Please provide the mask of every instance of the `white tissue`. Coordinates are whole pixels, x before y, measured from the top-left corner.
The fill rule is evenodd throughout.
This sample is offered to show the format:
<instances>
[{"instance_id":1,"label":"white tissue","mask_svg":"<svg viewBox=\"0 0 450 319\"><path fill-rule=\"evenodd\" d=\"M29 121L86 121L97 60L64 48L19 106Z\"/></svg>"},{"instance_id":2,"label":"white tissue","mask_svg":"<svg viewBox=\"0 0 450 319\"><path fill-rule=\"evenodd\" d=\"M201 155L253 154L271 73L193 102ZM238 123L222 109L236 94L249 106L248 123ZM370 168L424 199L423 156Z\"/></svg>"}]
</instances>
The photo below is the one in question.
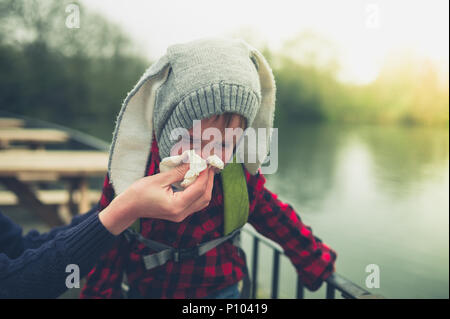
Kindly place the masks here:
<instances>
[{"instance_id":1,"label":"white tissue","mask_svg":"<svg viewBox=\"0 0 450 319\"><path fill-rule=\"evenodd\" d=\"M182 153L184 154L164 158L160 163L160 172L165 172L184 163L190 163L190 168L186 173L182 182L174 184L173 186L178 189L182 189L187 187L195 182L195 181L202 171L206 169L208 164L214 167L218 170L222 170L224 168L224 164L222 160L216 155L210 156L205 160L196 154L194 150L188 150Z\"/></svg>"}]
</instances>

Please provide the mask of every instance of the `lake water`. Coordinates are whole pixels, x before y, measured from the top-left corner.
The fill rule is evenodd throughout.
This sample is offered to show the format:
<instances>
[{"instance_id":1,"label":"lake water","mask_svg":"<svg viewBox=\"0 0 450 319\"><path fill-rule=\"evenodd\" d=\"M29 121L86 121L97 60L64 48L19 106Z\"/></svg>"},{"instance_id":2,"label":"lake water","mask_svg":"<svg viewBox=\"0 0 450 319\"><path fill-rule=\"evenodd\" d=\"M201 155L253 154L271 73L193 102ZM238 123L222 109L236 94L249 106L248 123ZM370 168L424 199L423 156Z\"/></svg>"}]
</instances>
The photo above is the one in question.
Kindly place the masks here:
<instances>
[{"instance_id":1,"label":"lake water","mask_svg":"<svg viewBox=\"0 0 450 319\"><path fill-rule=\"evenodd\" d=\"M336 268L339 273L364 288L367 275L365 271L367 264L377 264L380 270L380 288L367 289L390 298L449 298L449 134L447 128L309 125L301 124L279 128L279 166L276 174L267 176L267 187L278 194L280 199L291 204L300 215L304 223L312 227L313 233L338 252ZM287 258L282 257L279 291L279 298L291 298L295 297L296 281L295 270ZM268 298L271 279L271 250L261 245L258 296ZM25 232L33 227L45 232L47 227L22 210L3 211L23 225ZM323 298L325 294L325 284L321 289L314 293L306 292L305 298ZM251 265L251 245L248 237L243 236L248 258ZM75 298L77 292L68 292L63 296Z\"/></svg>"},{"instance_id":2,"label":"lake water","mask_svg":"<svg viewBox=\"0 0 450 319\"><path fill-rule=\"evenodd\" d=\"M391 298L449 298L449 134L447 128L405 127L391 126L344 126L299 124L279 128L279 168L275 174L267 176L267 187L278 194L280 199L292 205L300 215L304 223L312 227L313 233L338 252L336 271L364 288L368 274L366 265L377 264L380 270L380 287L367 290ZM279 289L280 297L291 298L295 296L295 272L288 259L283 257ZM271 251L263 248L260 264L258 295L268 297L271 277ZM323 298L325 292L324 285L318 292L305 294L307 298ZM250 247L249 238L244 238L245 246Z\"/></svg>"}]
</instances>

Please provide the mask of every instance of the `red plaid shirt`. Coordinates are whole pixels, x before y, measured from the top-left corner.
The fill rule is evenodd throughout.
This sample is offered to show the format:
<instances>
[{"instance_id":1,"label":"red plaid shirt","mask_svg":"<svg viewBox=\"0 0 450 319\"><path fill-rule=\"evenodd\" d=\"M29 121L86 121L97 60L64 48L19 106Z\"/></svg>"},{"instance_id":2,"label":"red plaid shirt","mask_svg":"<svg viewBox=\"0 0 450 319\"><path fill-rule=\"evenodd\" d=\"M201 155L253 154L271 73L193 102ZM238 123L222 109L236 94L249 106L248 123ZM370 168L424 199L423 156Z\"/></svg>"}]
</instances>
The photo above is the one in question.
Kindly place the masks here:
<instances>
[{"instance_id":1,"label":"red plaid shirt","mask_svg":"<svg viewBox=\"0 0 450 319\"><path fill-rule=\"evenodd\" d=\"M120 238L115 246L104 255L88 275L86 284L80 298L121 298L122 273L126 272L129 284L146 298L202 298L239 281L243 278L246 267L245 258L232 243L227 242L194 259L178 262L170 261L163 265L150 270L145 269L141 257L153 252L138 241L128 243L124 238ZM278 200L277 195L264 188L265 178L260 172L253 176L245 169L250 205L248 222L260 233L281 245L295 267L304 285L311 290L317 290L324 280L333 272L336 253L312 234L311 228L303 224L300 218L291 206ZM212 199L208 207L193 214L180 223L154 219L143 219L141 225L141 233L144 237L161 242L176 248L187 248L222 236L224 224L223 197L221 187L220 175L215 175ZM156 141L154 137L146 175L158 174L160 160ZM102 197L100 203L101 209L107 206L114 197L114 191L106 176Z\"/></svg>"}]
</instances>

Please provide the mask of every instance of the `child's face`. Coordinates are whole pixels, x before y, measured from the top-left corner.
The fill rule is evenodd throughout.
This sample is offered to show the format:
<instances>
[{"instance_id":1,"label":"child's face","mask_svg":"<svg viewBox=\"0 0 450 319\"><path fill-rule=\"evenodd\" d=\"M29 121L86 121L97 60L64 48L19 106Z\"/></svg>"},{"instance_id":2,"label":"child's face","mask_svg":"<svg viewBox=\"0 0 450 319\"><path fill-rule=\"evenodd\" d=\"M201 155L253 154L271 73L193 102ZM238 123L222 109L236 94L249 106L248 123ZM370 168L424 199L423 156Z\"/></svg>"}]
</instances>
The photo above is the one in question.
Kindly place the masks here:
<instances>
[{"instance_id":1,"label":"child's face","mask_svg":"<svg viewBox=\"0 0 450 319\"><path fill-rule=\"evenodd\" d=\"M194 128L189 129L190 141L189 149L195 149L196 153L205 159L209 156L214 155L214 154L220 157L225 163L230 159L237 142L240 138L245 128L245 120L241 115L234 114L223 115L217 115L201 120L201 141L197 140L193 135ZM226 128L235 129L235 137L231 138L229 134L227 139L226 137ZM215 132L220 132L220 136L214 136L209 134L209 128L215 128L219 130ZM178 155L182 154L182 149L178 149Z\"/></svg>"}]
</instances>

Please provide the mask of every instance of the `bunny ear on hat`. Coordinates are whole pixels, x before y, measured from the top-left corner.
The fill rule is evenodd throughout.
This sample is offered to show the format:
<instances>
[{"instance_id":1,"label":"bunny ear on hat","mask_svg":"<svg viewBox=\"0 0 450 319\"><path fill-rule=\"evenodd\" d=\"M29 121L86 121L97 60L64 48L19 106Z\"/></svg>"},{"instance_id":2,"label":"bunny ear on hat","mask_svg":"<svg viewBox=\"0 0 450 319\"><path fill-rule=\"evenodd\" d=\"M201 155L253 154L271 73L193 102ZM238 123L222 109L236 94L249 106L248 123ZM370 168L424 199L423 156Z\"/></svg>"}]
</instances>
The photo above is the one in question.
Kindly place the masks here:
<instances>
[{"instance_id":1,"label":"bunny ear on hat","mask_svg":"<svg viewBox=\"0 0 450 319\"><path fill-rule=\"evenodd\" d=\"M124 191L134 182L144 176L153 134L153 111L157 89L166 81L170 68L169 62L165 54L147 70L126 98L119 113L117 120L109 155L108 175L117 196Z\"/></svg>"},{"instance_id":2,"label":"bunny ear on hat","mask_svg":"<svg viewBox=\"0 0 450 319\"><path fill-rule=\"evenodd\" d=\"M256 145L248 145L251 150L253 151L245 150L245 156L248 160L249 152L256 152L256 162L250 162L247 160L244 164L249 173L253 175L257 173L259 169L264 162L270 149L274 119L276 92L276 87L273 72L264 56L255 48L247 44L250 53L250 57L257 69L260 82L261 94L261 104L259 109L251 126L255 131L257 144L265 142L266 150L265 154L260 154L255 150L257 149ZM260 128L264 129L265 135L264 139L262 141L258 131Z\"/></svg>"}]
</instances>

